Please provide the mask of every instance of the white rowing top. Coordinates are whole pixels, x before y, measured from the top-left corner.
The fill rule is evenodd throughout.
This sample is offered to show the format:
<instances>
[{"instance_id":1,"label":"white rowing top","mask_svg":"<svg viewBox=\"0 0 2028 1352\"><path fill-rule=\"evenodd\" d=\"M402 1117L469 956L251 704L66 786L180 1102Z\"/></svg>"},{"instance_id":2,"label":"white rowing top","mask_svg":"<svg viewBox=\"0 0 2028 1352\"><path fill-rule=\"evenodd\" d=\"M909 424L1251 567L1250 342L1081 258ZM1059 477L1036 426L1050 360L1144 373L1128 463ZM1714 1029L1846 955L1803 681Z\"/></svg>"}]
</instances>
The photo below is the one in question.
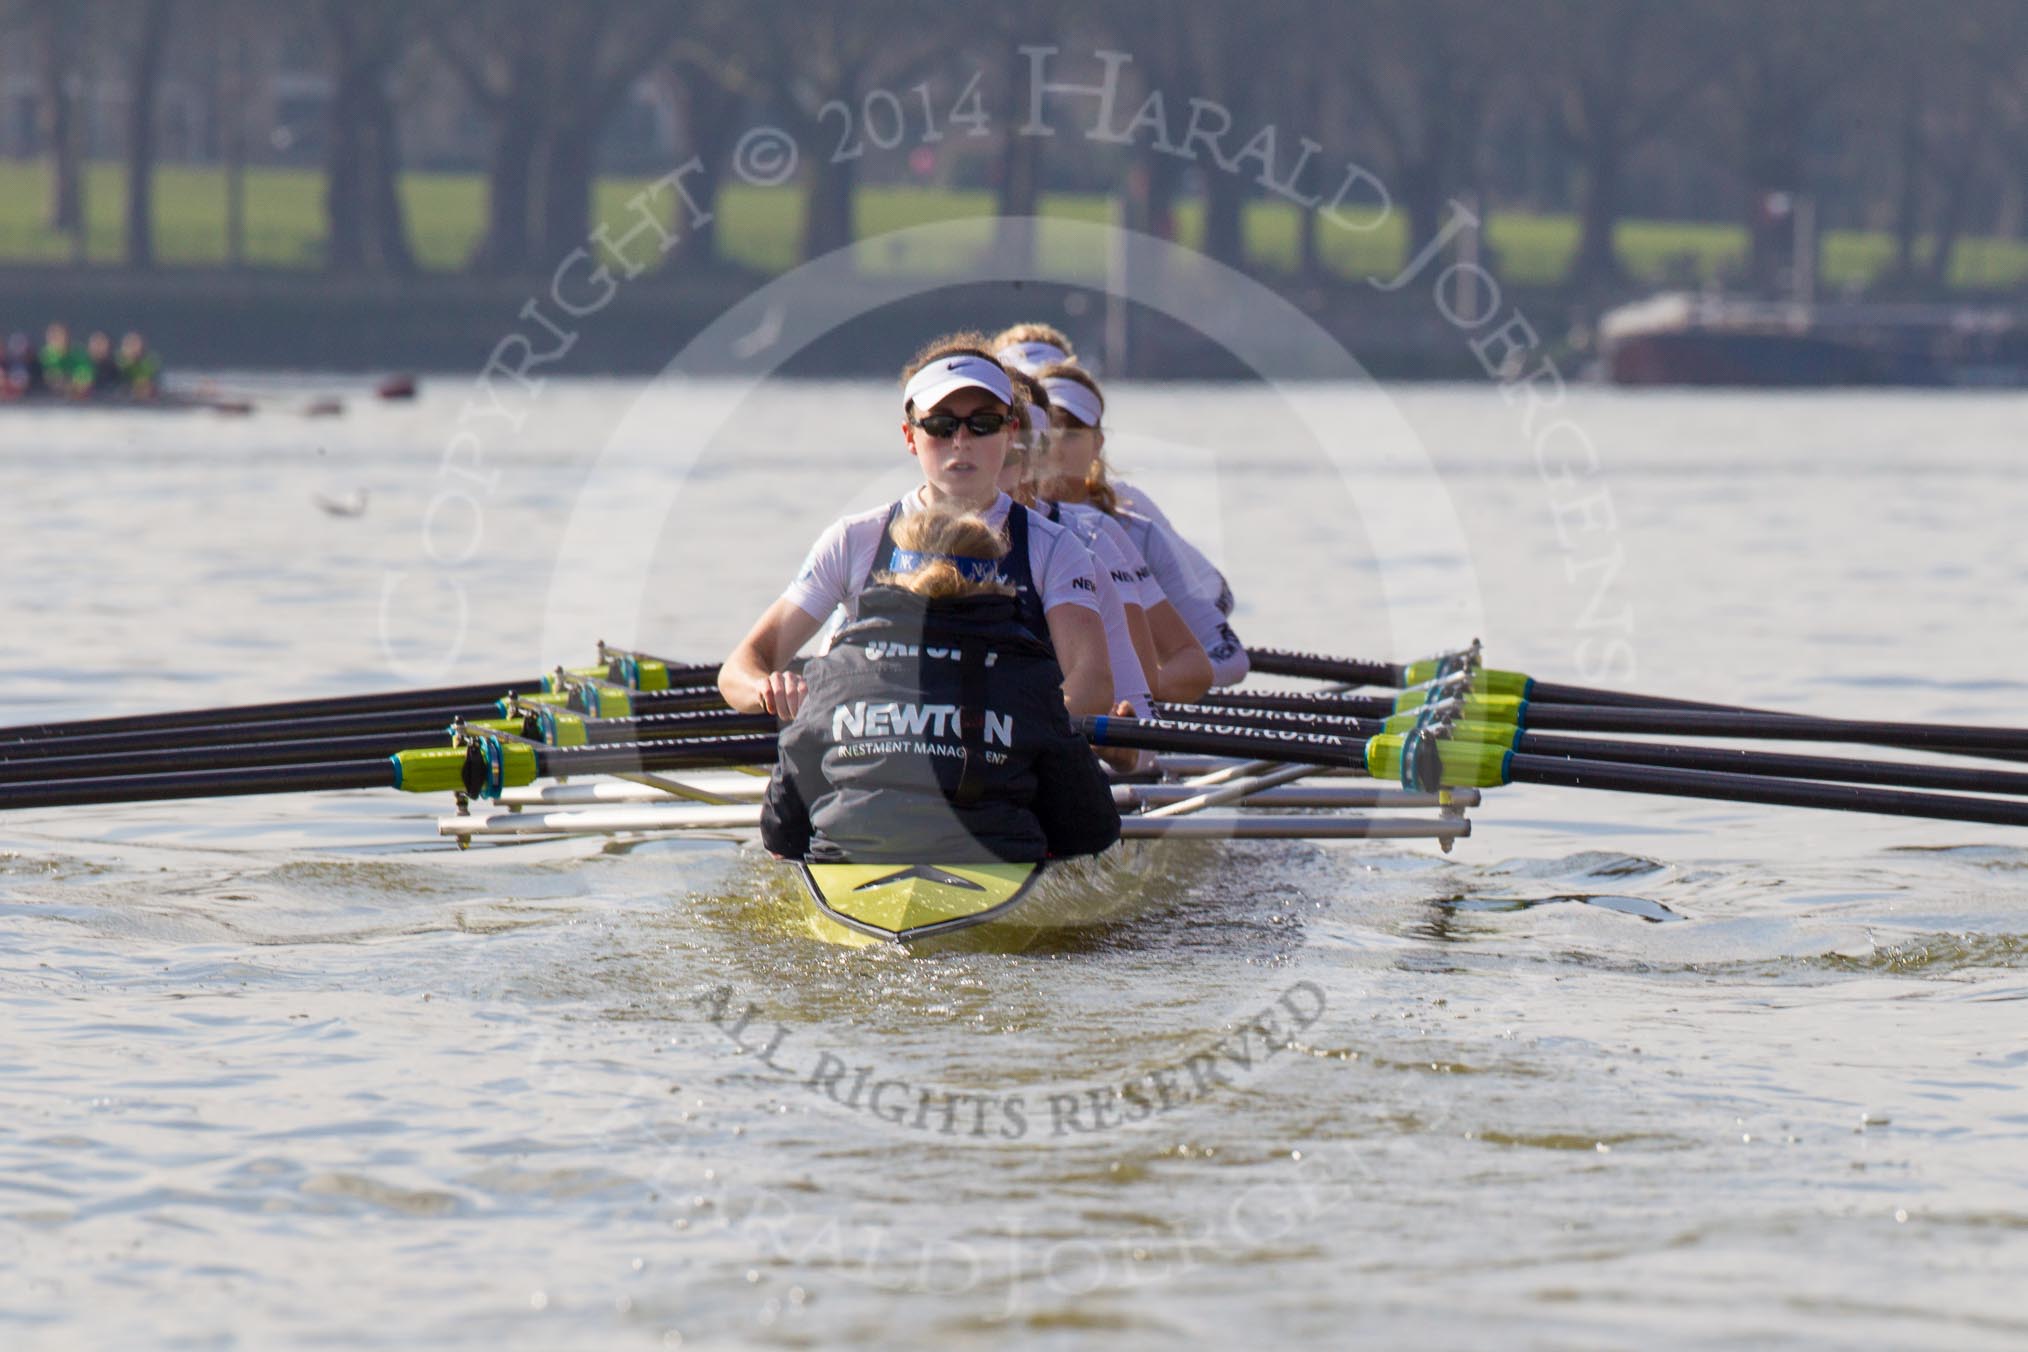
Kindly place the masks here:
<instances>
[{"instance_id":1,"label":"white rowing top","mask_svg":"<svg viewBox=\"0 0 2028 1352\"><path fill-rule=\"evenodd\" d=\"M1123 511L1114 516L1143 555L1163 593L1206 652L1212 664L1214 684L1221 686L1235 685L1247 675L1251 667L1244 646L1225 618L1231 599L1221 574L1207 563L1192 564L1175 532L1136 512ZM1204 556L1188 551L1199 561Z\"/></svg>"},{"instance_id":2,"label":"white rowing top","mask_svg":"<svg viewBox=\"0 0 2028 1352\"><path fill-rule=\"evenodd\" d=\"M1096 555L1098 551L1096 542L1101 539L1108 541L1124 566L1124 574L1116 573L1114 579L1119 586L1123 601L1147 611L1167 599L1155 579L1152 570L1124 528L1110 516L1089 504L1056 503L1061 522L1075 532Z\"/></svg>"},{"instance_id":3,"label":"white rowing top","mask_svg":"<svg viewBox=\"0 0 2028 1352\"><path fill-rule=\"evenodd\" d=\"M1232 607L1230 592L1222 573L1200 550L1180 533L1155 501L1143 490L1128 481L1114 481L1112 485L1121 508L1149 518L1170 534L1179 556L1192 570L1219 577L1219 592L1224 599L1220 610L1229 617Z\"/></svg>"},{"instance_id":4,"label":"white rowing top","mask_svg":"<svg viewBox=\"0 0 2028 1352\"><path fill-rule=\"evenodd\" d=\"M782 595L813 618L822 621L842 607L847 623L857 618L857 599L872 569L890 508L886 505L834 521L817 539L798 574ZM1071 531L1033 511L1028 514L1030 571L1045 613L1061 604L1077 605L1102 614L1092 554ZM1003 530L1012 500L1003 492L982 515L988 524ZM925 510L923 487L901 499L905 515Z\"/></svg>"},{"instance_id":5,"label":"white rowing top","mask_svg":"<svg viewBox=\"0 0 2028 1352\"><path fill-rule=\"evenodd\" d=\"M1092 544L1101 615L1104 622L1116 703L1123 700L1133 706L1137 717L1147 716L1152 706L1151 687L1133 642L1124 607L1129 600L1117 580L1123 574L1131 579L1131 571L1109 541L1101 533Z\"/></svg>"}]
</instances>

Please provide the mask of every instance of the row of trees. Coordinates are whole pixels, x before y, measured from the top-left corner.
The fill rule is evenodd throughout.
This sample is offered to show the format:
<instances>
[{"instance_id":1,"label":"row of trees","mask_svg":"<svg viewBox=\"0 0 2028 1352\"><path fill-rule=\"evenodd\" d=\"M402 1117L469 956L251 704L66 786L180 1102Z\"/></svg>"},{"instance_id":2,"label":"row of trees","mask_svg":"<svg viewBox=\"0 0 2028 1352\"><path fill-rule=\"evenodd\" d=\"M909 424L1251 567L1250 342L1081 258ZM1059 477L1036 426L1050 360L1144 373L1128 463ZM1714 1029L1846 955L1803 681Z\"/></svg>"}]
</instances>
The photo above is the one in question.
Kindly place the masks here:
<instances>
[{"instance_id":1,"label":"row of trees","mask_svg":"<svg viewBox=\"0 0 2028 1352\"><path fill-rule=\"evenodd\" d=\"M1893 0L1369 0L1109 0L1099 6L1032 0L1018 8L897 0L303 0L85 0L64 7L14 0L7 26L31 41L59 229L82 223L72 93L80 70L116 71L126 84L127 237L130 262L150 265L156 90L175 44L267 25L319 54L329 87L324 141L328 267L341 272L413 270L397 179L404 162L398 89L446 79L489 132L487 229L468 266L495 275L538 269L584 239L603 134L639 80L664 80L680 107L678 161L698 154L707 168L685 184L708 207L739 134L760 119L782 123L820 153L838 135L825 107L861 108L870 91L926 88L925 101L948 108L978 69L977 106L991 116L991 181L1003 215L1031 214L1048 184L1132 185L1139 225L1168 232L1183 194L1202 193L1206 253L1242 265L1242 208L1261 191L1250 173L1192 173L1192 163L1142 140L1124 151L1075 136L1022 137L1030 80L1022 43L1060 46L1059 71L1098 78L1097 48L1129 52L1120 118L1157 90L1179 126L1193 96L1218 103L1240 134L1273 123L1286 161L1303 135L1326 146L1319 165L1362 161L1387 183L1416 248L1437 234L1452 198L1469 193L1486 213L1510 204L1576 212L1580 227L1571 285L1610 291L1626 281L1614 229L1629 214L1741 219L1748 226L1753 281L1769 286L1789 264L1794 230L1768 203L1806 193L1821 204L1821 223L1891 229L1898 282L1939 285L1968 230L2028 233L2028 6L2017 0L1960 0L1924 7ZM812 257L849 242L860 175L899 171L876 156L804 155L803 253ZM685 266L711 266L717 245L708 227L687 241ZM1300 265L1318 269L1317 221L1305 215Z\"/></svg>"}]
</instances>

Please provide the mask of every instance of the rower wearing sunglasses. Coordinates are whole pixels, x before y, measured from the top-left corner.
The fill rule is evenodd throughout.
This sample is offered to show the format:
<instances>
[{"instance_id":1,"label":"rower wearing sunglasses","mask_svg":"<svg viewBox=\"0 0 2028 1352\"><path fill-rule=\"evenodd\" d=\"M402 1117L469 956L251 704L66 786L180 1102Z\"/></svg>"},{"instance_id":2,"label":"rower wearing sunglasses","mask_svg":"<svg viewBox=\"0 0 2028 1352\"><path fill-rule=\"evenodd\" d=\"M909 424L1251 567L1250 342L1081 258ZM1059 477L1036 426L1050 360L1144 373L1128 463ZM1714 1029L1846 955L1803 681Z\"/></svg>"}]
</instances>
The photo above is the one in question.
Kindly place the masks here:
<instances>
[{"instance_id":1,"label":"rower wearing sunglasses","mask_svg":"<svg viewBox=\"0 0 2028 1352\"><path fill-rule=\"evenodd\" d=\"M1008 373L987 349L981 334L958 334L929 345L904 375L904 443L923 471L924 484L894 504L837 520L819 537L794 582L765 612L721 666L718 689L732 708L793 718L801 707L807 686L788 666L834 611L843 608L848 623L858 616L857 600L877 574L892 570L894 525L908 515L933 507L977 514L1007 537L1009 549L999 571L1014 588L1017 620L1052 650L1061 670L1064 700L1073 715L1103 715L1113 707L1113 683L1091 554L1071 531L1014 503L997 485L1019 416L1019 399Z\"/></svg>"}]
</instances>

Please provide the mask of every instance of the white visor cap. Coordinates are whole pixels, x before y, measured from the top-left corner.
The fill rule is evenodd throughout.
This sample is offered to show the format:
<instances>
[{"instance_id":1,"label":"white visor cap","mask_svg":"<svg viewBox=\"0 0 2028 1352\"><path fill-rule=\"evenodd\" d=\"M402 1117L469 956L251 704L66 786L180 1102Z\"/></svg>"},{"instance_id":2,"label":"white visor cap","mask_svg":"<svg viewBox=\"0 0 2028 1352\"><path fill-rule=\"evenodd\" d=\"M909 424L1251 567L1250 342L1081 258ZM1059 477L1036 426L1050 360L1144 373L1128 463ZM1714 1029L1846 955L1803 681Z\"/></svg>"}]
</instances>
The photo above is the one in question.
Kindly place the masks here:
<instances>
[{"instance_id":1,"label":"white visor cap","mask_svg":"<svg viewBox=\"0 0 2028 1352\"><path fill-rule=\"evenodd\" d=\"M1094 427L1099 424L1102 413L1102 405L1098 396L1082 383L1067 377L1056 377L1041 382L1049 398L1052 410L1061 409L1086 427Z\"/></svg>"},{"instance_id":2,"label":"white visor cap","mask_svg":"<svg viewBox=\"0 0 2028 1352\"><path fill-rule=\"evenodd\" d=\"M1048 341L1032 340L1010 344L998 350L997 355L1001 361L1012 365L1031 377L1047 366L1071 360L1068 353Z\"/></svg>"},{"instance_id":3,"label":"white visor cap","mask_svg":"<svg viewBox=\"0 0 2028 1352\"><path fill-rule=\"evenodd\" d=\"M927 413L943 400L962 389L977 388L985 391L1010 408L1015 404L1011 382L1006 372L996 361L978 356L960 354L934 360L909 379L904 390L904 404L912 404L919 413Z\"/></svg>"}]
</instances>

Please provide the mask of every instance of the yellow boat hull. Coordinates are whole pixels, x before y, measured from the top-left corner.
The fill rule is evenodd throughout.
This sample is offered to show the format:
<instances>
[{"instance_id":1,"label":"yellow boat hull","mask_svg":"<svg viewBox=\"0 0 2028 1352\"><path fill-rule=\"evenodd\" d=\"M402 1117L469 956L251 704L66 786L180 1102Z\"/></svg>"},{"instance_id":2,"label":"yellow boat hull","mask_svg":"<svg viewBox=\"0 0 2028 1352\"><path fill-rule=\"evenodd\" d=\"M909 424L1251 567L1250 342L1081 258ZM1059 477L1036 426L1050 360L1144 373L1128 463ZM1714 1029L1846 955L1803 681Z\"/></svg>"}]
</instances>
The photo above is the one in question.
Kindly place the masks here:
<instances>
[{"instance_id":1,"label":"yellow boat hull","mask_svg":"<svg viewBox=\"0 0 2028 1352\"><path fill-rule=\"evenodd\" d=\"M1041 863L913 865L891 864L801 864L800 873L818 918L860 940L911 943L983 924L1007 914L1020 903L1044 872ZM839 939L820 926L821 937Z\"/></svg>"},{"instance_id":2,"label":"yellow boat hull","mask_svg":"<svg viewBox=\"0 0 2028 1352\"><path fill-rule=\"evenodd\" d=\"M917 951L1027 951L1073 942L1165 903L1175 895L1176 881L1164 869L1152 869L1140 842L1127 842L1099 856L1039 864L885 865L797 864L808 932L828 943L852 947L891 945ZM1184 865L1198 852L1186 847L1165 857Z\"/></svg>"}]
</instances>

